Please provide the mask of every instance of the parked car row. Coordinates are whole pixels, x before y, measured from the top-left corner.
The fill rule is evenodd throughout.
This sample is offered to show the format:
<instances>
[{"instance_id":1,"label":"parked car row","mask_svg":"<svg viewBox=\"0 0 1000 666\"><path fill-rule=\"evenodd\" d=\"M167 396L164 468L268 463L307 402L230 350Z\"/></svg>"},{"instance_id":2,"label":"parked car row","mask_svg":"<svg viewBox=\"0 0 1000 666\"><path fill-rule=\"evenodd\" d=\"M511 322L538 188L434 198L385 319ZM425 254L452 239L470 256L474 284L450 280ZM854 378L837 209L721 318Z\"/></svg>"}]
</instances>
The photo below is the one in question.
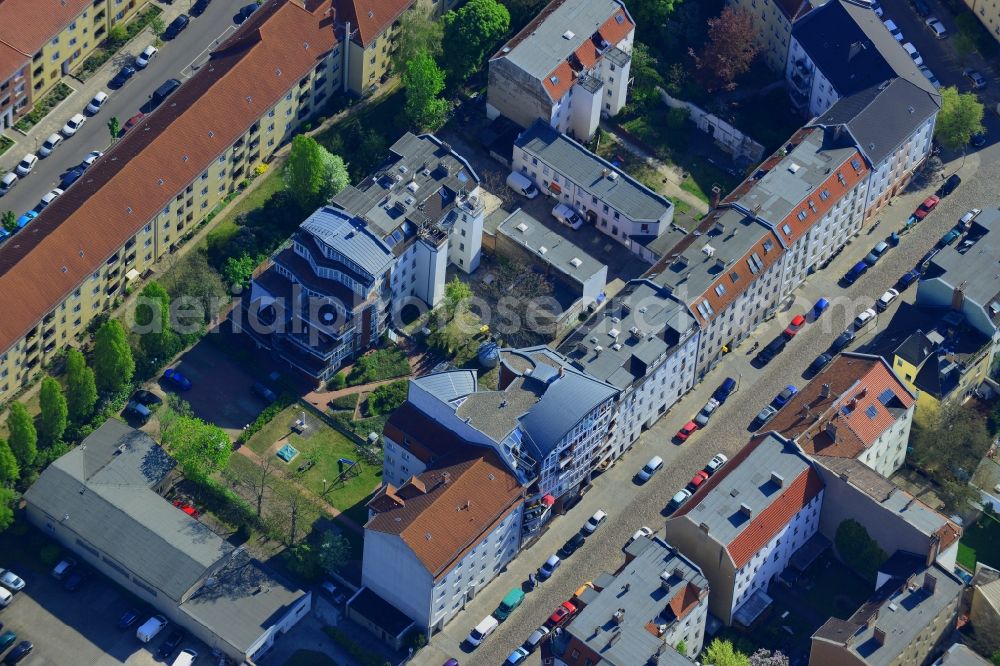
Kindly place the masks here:
<instances>
[{"instance_id":1,"label":"parked car row","mask_svg":"<svg viewBox=\"0 0 1000 666\"><path fill-rule=\"evenodd\" d=\"M716 472L728 462L728 457L720 452L713 457L703 469L698 471L689 482L686 487L677 492L671 499L666 508L667 512L671 513L675 511L688 501L699 488ZM631 540L639 537L640 533L637 532Z\"/></svg>"},{"instance_id":2,"label":"parked car row","mask_svg":"<svg viewBox=\"0 0 1000 666\"><path fill-rule=\"evenodd\" d=\"M3 664L16 664L20 662L32 652L34 648L33 643L27 640L18 641L18 635L12 630L3 630L4 624L0 621L0 656L9 649L10 650L3 659ZM24 580L11 570L0 568L0 609L5 608L11 604L16 594L24 589L26 585Z\"/></svg>"}]
</instances>

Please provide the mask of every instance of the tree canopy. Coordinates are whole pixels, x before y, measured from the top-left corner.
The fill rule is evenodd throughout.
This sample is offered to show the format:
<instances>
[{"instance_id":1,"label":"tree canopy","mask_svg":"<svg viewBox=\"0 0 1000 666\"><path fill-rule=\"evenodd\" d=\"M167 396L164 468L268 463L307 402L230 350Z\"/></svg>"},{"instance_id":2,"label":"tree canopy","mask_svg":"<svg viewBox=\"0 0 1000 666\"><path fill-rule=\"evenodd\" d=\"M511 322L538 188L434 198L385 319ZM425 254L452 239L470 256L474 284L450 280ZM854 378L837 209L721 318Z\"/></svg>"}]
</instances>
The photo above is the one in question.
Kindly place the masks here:
<instances>
[{"instance_id":1,"label":"tree canopy","mask_svg":"<svg viewBox=\"0 0 1000 666\"><path fill-rule=\"evenodd\" d=\"M340 570L350 560L351 548L350 543L343 534L327 529L323 534L316 552L319 566L328 574L333 574Z\"/></svg>"},{"instance_id":2,"label":"tree canopy","mask_svg":"<svg viewBox=\"0 0 1000 666\"><path fill-rule=\"evenodd\" d=\"M447 12L442 19L444 31L443 40L443 53L446 58L444 64L450 85L461 84L484 65L488 57L506 34L510 26L510 15L506 7L493 0L470 0L459 9Z\"/></svg>"},{"instance_id":3,"label":"tree canopy","mask_svg":"<svg viewBox=\"0 0 1000 666\"><path fill-rule=\"evenodd\" d=\"M20 468L17 461L6 440L0 439L0 487L12 486L20 477Z\"/></svg>"},{"instance_id":4,"label":"tree canopy","mask_svg":"<svg viewBox=\"0 0 1000 666\"><path fill-rule=\"evenodd\" d=\"M170 297L164 287L155 281L151 281L143 288L135 310L135 321L139 335L139 346L143 359L147 365L154 367L172 357L180 348L181 344L170 319Z\"/></svg>"},{"instance_id":5,"label":"tree canopy","mask_svg":"<svg viewBox=\"0 0 1000 666\"><path fill-rule=\"evenodd\" d=\"M22 470L29 468L35 460L37 453L37 435L34 423L23 404L14 400L9 407L7 422L9 436L8 444Z\"/></svg>"},{"instance_id":6,"label":"tree canopy","mask_svg":"<svg viewBox=\"0 0 1000 666\"><path fill-rule=\"evenodd\" d=\"M162 437L163 443L182 468L186 476L193 479L205 479L213 473L222 470L228 463L232 448L229 438L221 428L190 415L175 415L169 419L164 427Z\"/></svg>"},{"instance_id":7,"label":"tree canopy","mask_svg":"<svg viewBox=\"0 0 1000 666\"><path fill-rule=\"evenodd\" d=\"M97 399L97 392L94 372L87 365L83 354L75 348L70 348L67 353L66 362L66 371L67 381L66 392L68 413L74 424L82 424L92 415Z\"/></svg>"},{"instance_id":8,"label":"tree canopy","mask_svg":"<svg viewBox=\"0 0 1000 666\"><path fill-rule=\"evenodd\" d=\"M43 445L50 446L61 440L68 424L68 409L67 402L59 382L50 376L46 376L42 381L40 389L40 414L39 435Z\"/></svg>"},{"instance_id":9,"label":"tree canopy","mask_svg":"<svg viewBox=\"0 0 1000 666\"><path fill-rule=\"evenodd\" d=\"M12 524L14 519L13 504L16 498L16 494L12 489L0 487L0 531L4 531Z\"/></svg>"},{"instance_id":10,"label":"tree canopy","mask_svg":"<svg viewBox=\"0 0 1000 666\"><path fill-rule=\"evenodd\" d=\"M982 133L984 130L982 122L984 114L984 107L973 92L959 93L956 87L950 86L941 90L941 108L938 114L935 126L935 137L942 146L950 150L956 150L966 147L974 134Z\"/></svg>"},{"instance_id":11,"label":"tree canopy","mask_svg":"<svg viewBox=\"0 0 1000 666\"><path fill-rule=\"evenodd\" d=\"M99 328L95 336L94 353L94 372L98 388L104 393L113 393L121 390L130 382L135 372L135 362L121 323L114 319L110 319Z\"/></svg>"},{"instance_id":12,"label":"tree canopy","mask_svg":"<svg viewBox=\"0 0 1000 666\"><path fill-rule=\"evenodd\" d=\"M911 439L913 446L912 462L939 483L939 496L952 511L959 511L965 508L969 500L975 500L979 494L967 484L973 473L990 446L991 440L986 427L986 420L975 411L964 406L952 403L945 405L931 418L914 423Z\"/></svg>"},{"instance_id":13,"label":"tree canopy","mask_svg":"<svg viewBox=\"0 0 1000 666\"><path fill-rule=\"evenodd\" d=\"M433 19L431 8L425 4L418 3L411 11L405 12L401 20L400 32L397 41L398 46L393 56L393 62L396 70L403 71L408 62L420 54L426 54L436 59L442 52L443 28L441 23Z\"/></svg>"},{"instance_id":14,"label":"tree canopy","mask_svg":"<svg viewBox=\"0 0 1000 666\"><path fill-rule=\"evenodd\" d=\"M835 543L838 555L843 561L860 575L869 580L875 580L880 566L886 561L887 555L871 537L865 527L853 519L847 519L840 523L837 529L835 537Z\"/></svg>"},{"instance_id":15,"label":"tree canopy","mask_svg":"<svg viewBox=\"0 0 1000 666\"><path fill-rule=\"evenodd\" d=\"M756 41L758 30L752 14L746 8L726 6L719 16L708 20L708 41L697 55L692 48L688 50L694 60L697 68L706 75L706 83L709 89L723 89L730 90L735 87L735 79L747 71L759 52L759 47Z\"/></svg>"},{"instance_id":16,"label":"tree canopy","mask_svg":"<svg viewBox=\"0 0 1000 666\"><path fill-rule=\"evenodd\" d=\"M303 211L310 211L327 202L349 184L349 176L343 159L329 152L312 137L301 134L294 137L284 173L286 188Z\"/></svg>"},{"instance_id":17,"label":"tree canopy","mask_svg":"<svg viewBox=\"0 0 1000 666\"><path fill-rule=\"evenodd\" d=\"M456 276L445 285L445 307L449 317L453 317L458 308L472 297L472 288Z\"/></svg>"},{"instance_id":18,"label":"tree canopy","mask_svg":"<svg viewBox=\"0 0 1000 666\"><path fill-rule=\"evenodd\" d=\"M711 664L714 666L749 666L749 660L748 656L736 650L731 641L715 638L705 650L702 655L701 662L707 664Z\"/></svg>"},{"instance_id":19,"label":"tree canopy","mask_svg":"<svg viewBox=\"0 0 1000 666\"><path fill-rule=\"evenodd\" d=\"M403 73L403 82L406 93L406 100L404 111L409 121L421 130L436 130L446 122L449 106L448 101L438 96L445 88L444 74L430 55L426 52L419 52L406 62Z\"/></svg>"}]
</instances>

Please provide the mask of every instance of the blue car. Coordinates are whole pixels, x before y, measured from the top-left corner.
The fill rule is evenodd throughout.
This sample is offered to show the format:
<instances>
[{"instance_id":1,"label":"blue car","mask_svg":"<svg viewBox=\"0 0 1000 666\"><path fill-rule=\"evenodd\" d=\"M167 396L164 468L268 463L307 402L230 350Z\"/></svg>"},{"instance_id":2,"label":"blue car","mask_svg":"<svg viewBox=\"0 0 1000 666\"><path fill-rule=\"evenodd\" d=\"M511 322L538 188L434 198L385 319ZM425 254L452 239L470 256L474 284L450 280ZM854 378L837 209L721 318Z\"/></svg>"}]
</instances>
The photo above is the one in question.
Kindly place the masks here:
<instances>
[{"instance_id":1,"label":"blue car","mask_svg":"<svg viewBox=\"0 0 1000 666\"><path fill-rule=\"evenodd\" d=\"M859 278L866 273L870 265L864 261L861 261L854 265L847 273L844 278L847 284L852 284Z\"/></svg>"},{"instance_id":2,"label":"blue car","mask_svg":"<svg viewBox=\"0 0 1000 666\"><path fill-rule=\"evenodd\" d=\"M174 368L168 368L163 375L163 380L178 390L183 391L189 390L192 386L191 381Z\"/></svg>"},{"instance_id":3,"label":"blue car","mask_svg":"<svg viewBox=\"0 0 1000 666\"><path fill-rule=\"evenodd\" d=\"M776 395L772 402L772 404L775 408L780 410L782 408L797 394L798 390L794 385L788 385L783 391Z\"/></svg>"},{"instance_id":4,"label":"blue car","mask_svg":"<svg viewBox=\"0 0 1000 666\"><path fill-rule=\"evenodd\" d=\"M34 219L39 215L35 210L31 210L22 215L17 221L17 226L18 230L22 229L30 223Z\"/></svg>"},{"instance_id":5,"label":"blue car","mask_svg":"<svg viewBox=\"0 0 1000 666\"><path fill-rule=\"evenodd\" d=\"M904 290L920 279L920 273L917 269L912 269L900 277L896 284L897 290L902 291Z\"/></svg>"},{"instance_id":6,"label":"blue car","mask_svg":"<svg viewBox=\"0 0 1000 666\"><path fill-rule=\"evenodd\" d=\"M62 179L59 187L65 191L67 189L83 176L84 172L84 167L76 167L65 174Z\"/></svg>"}]
</instances>

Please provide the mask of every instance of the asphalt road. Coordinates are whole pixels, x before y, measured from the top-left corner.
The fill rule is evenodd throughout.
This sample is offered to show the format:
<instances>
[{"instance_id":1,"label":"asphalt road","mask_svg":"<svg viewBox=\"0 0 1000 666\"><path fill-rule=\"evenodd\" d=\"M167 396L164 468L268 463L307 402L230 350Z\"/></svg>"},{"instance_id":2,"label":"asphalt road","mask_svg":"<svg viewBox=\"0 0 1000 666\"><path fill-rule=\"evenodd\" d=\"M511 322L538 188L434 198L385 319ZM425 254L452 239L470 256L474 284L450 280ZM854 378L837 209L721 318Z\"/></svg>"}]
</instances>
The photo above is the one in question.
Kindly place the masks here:
<instances>
[{"instance_id":1,"label":"asphalt road","mask_svg":"<svg viewBox=\"0 0 1000 666\"><path fill-rule=\"evenodd\" d=\"M248 0L213 0L203 15L192 19L187 28L173 40L164 42L154 60L144 69L139 71L119 90L111 90L106 84L124 64L130 63L153 39L137 40L113 58L113 67L107 67L83 84L75 81L69 83L81 91L67 100L44 120L45 131L39 132L38 145L52 132L58 132L67 119L77 113L83 113L93 94L81 94L97 85L111 96L96 116L89 118L83 128L62 143L49 157L40 160L31 174L21 180L10 193L0 198L0 210L12 210L17 216L37 206L42 196L59 185L63 175L78 165L91 150L106 150L110 143L107 121L116 116L122 126L147 102L154 90L171 77L183 81L192 75L192 63L196 66L206 60L211 49L235 31L233 16ZM27 152L37 152L37 147L22 139L12 150L19 161ZM179 7L185 8L191 3L184 1Z\"/></svg>"},{"instance_id":2,"label":"asphalt road","mask_svg":"<svg viewBox=\"0 0 1000 666\"><path fill-rule=\"evenodd\" d=\"M958 171L964 183L923 222L902 237L902 242L851 287L842 290L836 282L881 239L901 227L916 205L936 188L940 181L926 190L903 195L878 215L879 224L871 234L863 230L828 268L809 277L792 306L758 330L754 338L764 343L777 334L794 314L807 311L820 295L833 299L834 305L820 320L804 328L773 363L760 370L751 368L747 352L753 340L745 341L635 444L611 469L596 479L584 499L565 516L557 517L536 544L522 552L494 582L467 604L466 611L458 616L419 653L413 663L437 666L450 656L465 664L500 664L563 601L571 597L575 589L604 571L614 571L624 561L621 549L627 538L642 524L661 531L666 503L715 453L723 452L731 458L749 439L748 426L759 409L788 384L804 385L804 370L820 352L825 351L854 315L867 307L913 265L968 209L1000 206L996 185L1000 180L1000 122L995 116L987 117L991 141L987 147L946 163L944 176ZM492 612L508 589L519 585L553 553L599 508L608 511L609 519L579 551L563 563L551 579L529 594L520 608L473 653L461 643L475 624ZM672 435L699 409L726 376L740 379L740 388L719 410L707 427L681 446L671 444ZM863 350L891 318L901 300L913 301L917 287L912 287L851 345L850 350ZM664 458L666 467L645 486L636 486L632 480L635 473L654 454ZM540 652L534 653L526 664L539 664Z\"/></svg>"}]
</instances>

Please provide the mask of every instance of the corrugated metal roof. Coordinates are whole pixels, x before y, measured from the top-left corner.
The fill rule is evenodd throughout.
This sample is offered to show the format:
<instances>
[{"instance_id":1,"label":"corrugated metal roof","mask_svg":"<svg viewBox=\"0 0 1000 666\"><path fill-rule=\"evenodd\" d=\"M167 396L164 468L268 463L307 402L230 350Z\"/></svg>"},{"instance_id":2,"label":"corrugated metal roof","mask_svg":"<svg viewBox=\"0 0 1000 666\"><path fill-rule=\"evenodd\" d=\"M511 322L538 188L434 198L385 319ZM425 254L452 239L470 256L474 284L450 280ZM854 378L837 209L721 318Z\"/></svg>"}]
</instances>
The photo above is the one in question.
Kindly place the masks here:
<instances>
[{"instance_id":1,"label":"corrugated metal roof","mask_svg":"<svg viewBox=\"0 0 1000 666\"><path fill-rule=\"evenodd\" d=\"M301 228L317 238L368 273L372 280L380 276L393 264L394 257L389 247L368 229L364 222L353 217L344 211L329 206L316 211L301 224Z\"/></svg>"},{"instance_id":2,"label":"corrugated metal roof","mask_svg":"<svg viewBox=\"0 0 1000 666\"><path fill-rule=\"evenodd\" d=\"M474 370L456 370L427 375L411 380L411 383L417 385L444 402L450 402L455 399L475 392L477 388L477 376Z\"/></svg>"}]
</instances>

